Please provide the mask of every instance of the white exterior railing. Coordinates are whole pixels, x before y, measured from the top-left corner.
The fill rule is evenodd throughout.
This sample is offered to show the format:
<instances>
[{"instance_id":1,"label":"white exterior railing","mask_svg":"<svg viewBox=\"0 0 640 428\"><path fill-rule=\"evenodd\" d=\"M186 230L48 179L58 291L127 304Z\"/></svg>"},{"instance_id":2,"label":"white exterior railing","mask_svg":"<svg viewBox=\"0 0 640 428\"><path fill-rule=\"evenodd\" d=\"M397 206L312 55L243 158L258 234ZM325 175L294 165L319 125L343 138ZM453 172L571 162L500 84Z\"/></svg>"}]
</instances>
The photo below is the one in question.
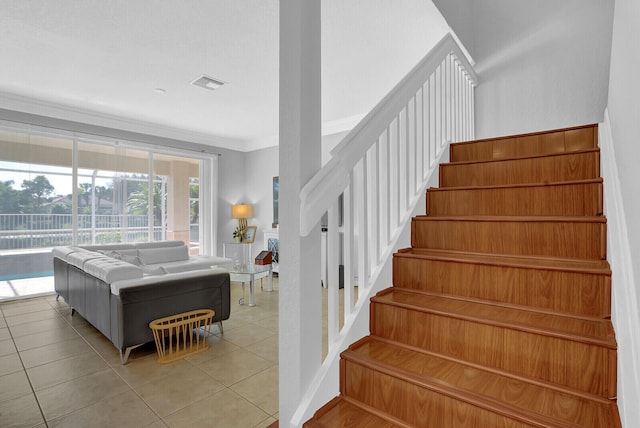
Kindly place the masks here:
<instances>
[{"instance_id":1,"label":"white exterior railing","mask_svg":"<svg viewBox=\"0 0 640 428\"><path fill-rule=\"evenodd\" d=\"M70 245L74 243L72 226L73 214L17 214L0 214L0 250L48 248L63 245ZM148 239L148 215L85 215L77 215L78 228L76 243L81 244L116 242L129 242ZM161 238L162 226L154 226L154 234L156 241Z\"/></svg>"},{"instance_id":2,"label":"white exterior railing","mask_svg":"<svg viewBox=\"0 0 640 428\"><path fill-rule=\"evenodd\" d=\"M292 421L292 426L299 426L312 415L315 410L337 393L335 386L340 352L356 338L368 334L365 323L356 321L364 307L368 316L368 299L383 287L391 284L376 284L383 267L397 248L397 242L438 163L439 158L450 142L474 139L474 89L478 81L472 66L452 36L447 34L431 51L344 139L331 153L332 159L301 189L300 236L306 236L317 227L324 213L328 213L327 250L326 254L328 278L327 333L328 351L310 386L300 401ZM344 266L343 325L340 329L338 264ZM356 285L358 298L354 299Z\"/></svg>"}]
</instances>

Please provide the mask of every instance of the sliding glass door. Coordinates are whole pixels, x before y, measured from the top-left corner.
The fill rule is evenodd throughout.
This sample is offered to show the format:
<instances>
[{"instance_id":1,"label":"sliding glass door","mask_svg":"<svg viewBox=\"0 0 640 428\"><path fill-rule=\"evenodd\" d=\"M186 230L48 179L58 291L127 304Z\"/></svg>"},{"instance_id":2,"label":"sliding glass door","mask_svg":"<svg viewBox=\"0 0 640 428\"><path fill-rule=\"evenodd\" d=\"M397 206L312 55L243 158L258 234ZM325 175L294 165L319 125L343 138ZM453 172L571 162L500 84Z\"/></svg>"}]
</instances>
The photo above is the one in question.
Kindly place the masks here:
<instances>
[{"instance_id":1,"label":"sliding glass door","mask_svg":"<svg viewBox=\"0 0 640 428\"><path fill-rule=\"evenodd\" d=\"M200 252L199 237L200 223L212 219L202 218L199 211L200 191L200 172L203 166L212 164L207 158L157 151L134 143L120 142L51 134L41 131L0 128L0 300L16 293L16 281L25 278L52 275L51 247L63 245L82 245L127 242L140 242L173 239L181 240L190 245L192 255Z\"/></svg>"}]
</instances>

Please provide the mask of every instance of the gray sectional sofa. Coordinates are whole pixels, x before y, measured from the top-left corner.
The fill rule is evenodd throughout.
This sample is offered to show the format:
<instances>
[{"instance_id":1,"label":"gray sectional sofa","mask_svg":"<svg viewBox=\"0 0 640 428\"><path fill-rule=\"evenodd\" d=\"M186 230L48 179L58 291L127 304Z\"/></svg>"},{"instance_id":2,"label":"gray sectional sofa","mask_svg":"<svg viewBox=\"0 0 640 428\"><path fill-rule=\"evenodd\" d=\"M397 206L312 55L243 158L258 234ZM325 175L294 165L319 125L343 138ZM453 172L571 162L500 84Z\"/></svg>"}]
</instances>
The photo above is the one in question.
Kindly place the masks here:
<instances>
[{"instance_id":1,"label":"gray sectional sofa","mask_svg":"<svg viewBox=\"0 0 640 428\"><path fill-rule=\"evenodd\" d=\"M53 253L55 291L72 307L72 313L76 311L108 338L120 352L121 362L125 364L131 351L141 345L154 340L149 324L152 320L196 309L212 309L216 312L212 321L219 323L222 330L222 321L230 317L230 275L216 265L231 261L229 259L207 256L189 256L188 249L182 241L160 241L148 243L55 247Z\"/></svg>"}]
</instances>

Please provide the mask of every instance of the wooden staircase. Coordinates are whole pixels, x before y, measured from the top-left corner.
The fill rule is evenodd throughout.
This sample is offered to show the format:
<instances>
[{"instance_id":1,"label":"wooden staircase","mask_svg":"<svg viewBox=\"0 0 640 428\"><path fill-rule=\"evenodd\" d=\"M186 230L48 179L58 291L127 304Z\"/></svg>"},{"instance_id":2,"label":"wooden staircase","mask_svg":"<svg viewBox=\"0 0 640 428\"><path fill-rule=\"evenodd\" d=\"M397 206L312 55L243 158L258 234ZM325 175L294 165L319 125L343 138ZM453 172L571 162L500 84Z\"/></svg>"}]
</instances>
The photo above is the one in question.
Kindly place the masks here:
<instances>
[{"instance_id":1,"label":"wooden staircase","mask_svg":"<svg viewBox=\"0 0 640 428\"><path fill-rule=\"evenodd\" d=\"M596 125L455 144L450 147L450 163L440 165L440 188L427 191L427 215L415 217L412 222L412 246L393 255L394 285L371 298L370 335L351 345L341 356L340 395L317 411L304 427L621 427L616 402L617 348L610 317L611 274L606 258L606 224L603 208Z\"/></svg>"}]
</instances>

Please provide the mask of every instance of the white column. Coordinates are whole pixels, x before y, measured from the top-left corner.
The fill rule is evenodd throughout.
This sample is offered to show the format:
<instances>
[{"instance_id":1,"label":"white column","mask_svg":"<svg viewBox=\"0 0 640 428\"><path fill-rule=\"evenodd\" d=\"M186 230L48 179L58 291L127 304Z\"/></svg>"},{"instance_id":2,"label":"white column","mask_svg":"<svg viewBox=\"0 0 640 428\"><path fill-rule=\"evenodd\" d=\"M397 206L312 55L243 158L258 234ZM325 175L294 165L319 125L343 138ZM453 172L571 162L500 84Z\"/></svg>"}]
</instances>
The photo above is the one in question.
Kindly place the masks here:
<instances>
[{"instance_id":1,"label":"white column","mask_svg":"<svg viewBox=\"0 0 640 428\"><path fill-rule=\"evenodd\" d=\"M320 226L304 239L300 235L300 204L299 193L304 184L321 168L321 33L320 27L321 2L314 0L280 0L280 138L279 142L280 208L279 333L279 423L281 427L289 427L296 408L320 365L322 356L320 261Z\"/></svg>"}]
</instances>

